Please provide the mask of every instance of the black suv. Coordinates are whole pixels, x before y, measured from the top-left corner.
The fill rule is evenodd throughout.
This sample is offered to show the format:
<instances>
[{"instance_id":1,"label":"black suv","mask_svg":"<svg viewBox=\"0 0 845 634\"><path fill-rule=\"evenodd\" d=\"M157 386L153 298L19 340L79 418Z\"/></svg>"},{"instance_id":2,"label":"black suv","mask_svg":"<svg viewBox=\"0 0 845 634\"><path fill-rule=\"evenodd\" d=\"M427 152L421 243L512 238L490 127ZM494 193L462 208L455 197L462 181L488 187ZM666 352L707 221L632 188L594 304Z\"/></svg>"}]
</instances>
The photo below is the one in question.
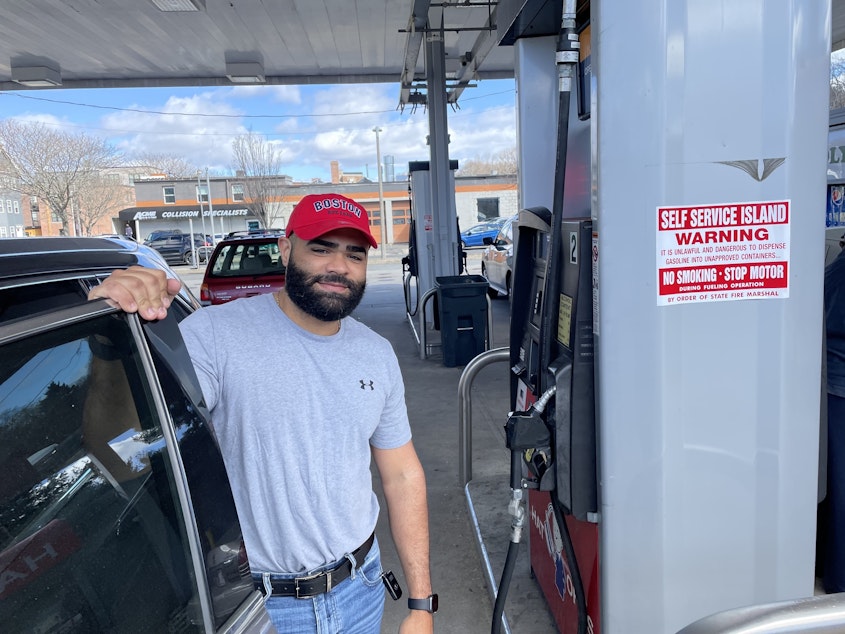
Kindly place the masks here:
<instances>
[{"instance_id":1,"label":"black suv","mask_svg":"<svg viewBox=\"0 0 845 634\"><path fill-rule=\"evenodd\" d=\"M200 234L193 234L179 233L168 233L157 237L146 244L159 252L168 264L192 264L194 249L197 249L197 257L199 262L205 261L206 250L202 248L207 244Z\"/></svg>"},{"instance_id":2,"label":"black suv","mask_svg":"<svg viewBox=\"0 0 845 634\"><path fill-rule=\"evenodd\" d=\"M6 631L55 632L271 632L261 594L253 586L230 486L194 371L179 334L178 322L199 306L195 297L185 289L174 301L166 319L150 323L111 307L105 300L87 301L87 292L114 269L140 264L173 273L151 249L126 240L98 238L30 238L0 240L0 560L0 620Z\"/></svg>"}]
</instances>

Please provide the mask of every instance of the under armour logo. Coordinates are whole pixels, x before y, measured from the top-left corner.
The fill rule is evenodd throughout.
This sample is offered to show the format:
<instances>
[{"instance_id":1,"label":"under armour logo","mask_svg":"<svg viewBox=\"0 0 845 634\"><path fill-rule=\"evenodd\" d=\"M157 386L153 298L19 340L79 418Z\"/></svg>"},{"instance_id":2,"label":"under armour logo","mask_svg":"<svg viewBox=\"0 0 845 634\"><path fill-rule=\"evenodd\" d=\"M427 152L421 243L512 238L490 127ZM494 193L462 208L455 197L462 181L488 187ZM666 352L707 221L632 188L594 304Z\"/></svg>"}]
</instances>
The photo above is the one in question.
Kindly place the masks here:
<instances>
[{"instance_id":1,"label":"under armour logo","mask_svg":"<svg viewBox=\"0 0 845 634\"><path fill-rule=\"evenodd\" d=\"M365 390L368 386L371 391L374 390L374 382L371 380L367 382L364 380L359 380L361 389Z\"/></svg>"}]
</instances>

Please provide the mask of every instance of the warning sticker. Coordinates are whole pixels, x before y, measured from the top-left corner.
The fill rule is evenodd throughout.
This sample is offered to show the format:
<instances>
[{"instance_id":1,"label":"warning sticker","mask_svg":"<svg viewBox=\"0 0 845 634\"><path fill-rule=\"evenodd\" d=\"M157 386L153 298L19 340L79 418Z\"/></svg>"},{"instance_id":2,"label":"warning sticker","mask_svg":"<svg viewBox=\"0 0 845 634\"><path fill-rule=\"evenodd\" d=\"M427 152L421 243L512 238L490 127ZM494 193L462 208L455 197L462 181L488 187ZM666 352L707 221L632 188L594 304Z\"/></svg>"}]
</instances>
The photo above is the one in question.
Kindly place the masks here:
<instances>
[{"instance_id":1,"label":"warning sticker","mask_svg":"<svg viewBox=\"0 0 845 634\"><path fill-rule=\"evenodd\" d=\"M723 204L689 207L657 207L657 245L658 305L750 299L784 298L789 296L789 256L790 200Z\"/></svg>"}]
</instances>

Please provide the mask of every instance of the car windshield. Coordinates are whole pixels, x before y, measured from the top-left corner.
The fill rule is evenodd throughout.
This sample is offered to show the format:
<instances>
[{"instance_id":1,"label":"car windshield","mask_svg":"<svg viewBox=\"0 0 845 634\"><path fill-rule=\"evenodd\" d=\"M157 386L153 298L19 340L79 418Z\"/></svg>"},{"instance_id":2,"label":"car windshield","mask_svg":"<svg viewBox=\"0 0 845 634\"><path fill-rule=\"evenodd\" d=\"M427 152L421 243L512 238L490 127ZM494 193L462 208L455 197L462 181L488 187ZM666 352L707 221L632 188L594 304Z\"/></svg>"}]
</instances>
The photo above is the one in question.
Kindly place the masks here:
<instances>
[{"instance_id":1,"label":"car windshield","mask_svg":"<svg viewBox=\"0 0 845 634\"><path fill-rule=\"evenodd\" d=\"M284 267L282 263L277 241L270 241L265 243L246 242L223 245L215 258L209 271L212 276L229 277L248 275L277 275L284 272Z\"/></svg>"}]
</instances>

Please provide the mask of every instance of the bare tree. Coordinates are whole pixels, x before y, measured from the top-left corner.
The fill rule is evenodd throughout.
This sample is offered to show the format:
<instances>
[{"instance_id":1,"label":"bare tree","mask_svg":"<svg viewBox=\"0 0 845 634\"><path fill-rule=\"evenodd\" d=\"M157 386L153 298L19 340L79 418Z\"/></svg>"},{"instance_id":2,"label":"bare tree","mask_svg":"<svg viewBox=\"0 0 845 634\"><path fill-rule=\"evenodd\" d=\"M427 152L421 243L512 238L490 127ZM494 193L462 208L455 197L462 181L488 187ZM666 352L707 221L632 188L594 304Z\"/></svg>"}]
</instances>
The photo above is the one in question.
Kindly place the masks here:
<instances>
[{"instance_id":1,"label":"bare tree","mask_svg":"<svg viewBox=\"0 0 845 634\"><path fill-rule=\"evenodd\" d=\"M830 109L833 110L845 107L845 59L840 56L836 55L831 57L830 94Z\"/></svg>"},{"instance_id":2,"label":"bare tree","mask_svg":"<svg viewBox=\"0 0 845 634\"><path fill-rule=\"evenodd\" d=\"M243 178L244 198L245 205L258 220L263 228L270 228L279 216L281 209L280 203L286 179L280 175L281 163L281 153L279 148L267 142L265 138L250 131L246 134L239 136L233 141L234 169L237 176Z\"/></svg>"},{"instance_id":3,"label":"bare tree","mask_svg":"<svg viewBox=\"0 0 845 634\"><path fill-rule=\"evenodd\" d=\"M154 153L146 152L134 156L131 161L140 165L144 165L164 174L169 178L174 179L183 179L190 178L196 174L199 168L191 163L183 157L164 153Z\"/></svg>"},{"instance_id":4,"label":"bare tree","mask_svg":"<svg viewBox=\"0 0 845 634\"><path fill-rule=\"evenodd\" d=\"M516 174L518 162L516 148L512 147L500 151L485 158L475 158L464 161L455 174L458 176L506 175Z\"/></svg>"},{"instance_id":5,"label":"bare tree","mask_svg":"<svg viewBox=\"0 0 845 634\"><path fill-rule=\"evenodd\" d=\"M0 150L4 155L21 192L29 196L35 196L47 203L62 223L61 233L69 236L71 221L68 211L73 197L77 195L77 188L85 179L118 161L118 154L114 148L101 139L84 134L71 134L50 129L40 123L23 123L8 119L0 122Z\"/></svg>"},{"instance_id":6,"label":"bare tree","mask_svg":"<svg viewBox=\"0 0 845 634\"><path fill-rule=\"evenodd\" d=\"M110 175L97 174L89 175L77 184L74 200L74 211L83 235L91 235L94 228L100 220L116 209L124 201L127 188Z\"/></svg>"}]
</instances>

